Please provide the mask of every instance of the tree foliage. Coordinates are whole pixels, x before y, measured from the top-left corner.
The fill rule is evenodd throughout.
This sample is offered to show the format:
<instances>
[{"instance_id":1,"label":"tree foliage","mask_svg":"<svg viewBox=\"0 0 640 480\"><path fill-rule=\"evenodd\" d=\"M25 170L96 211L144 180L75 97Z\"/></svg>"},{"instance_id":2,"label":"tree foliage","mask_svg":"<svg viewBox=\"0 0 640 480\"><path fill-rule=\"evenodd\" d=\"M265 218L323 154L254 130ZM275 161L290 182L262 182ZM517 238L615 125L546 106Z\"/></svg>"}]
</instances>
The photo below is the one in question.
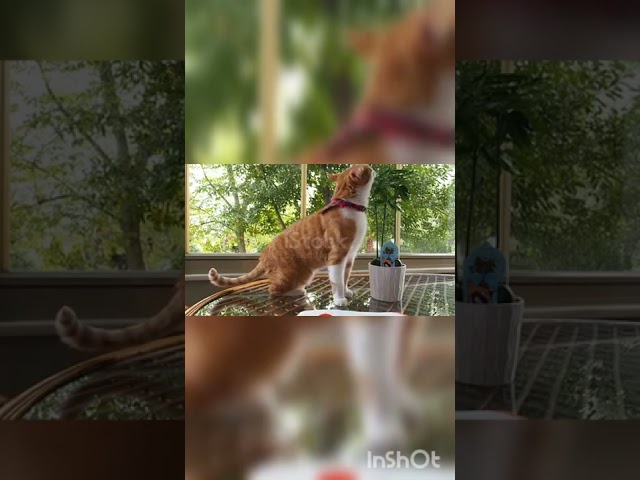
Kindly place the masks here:
<instances>
[{"instance_id":1,"label":"tree foliage","mask_svg":"<svg viewBox=\"0 0 640 480\"><path fill-rule=\"evenodd\" d=\"M191 165L189 181L190 189L190 217L189 235L191 252L224 253L259 253L276 234L300 218L301 202L301 169L299 165ZM406 165L403 169L409 196L401 205L401 251L420 253L453 253L454 235L454 188L452 167L443 165ZM325 165L308 165L307 184L309 214L319 210L332 198L333 186L328 174L341 172L347 165ZM375 233L374 208L368 208L369 229L361 252L375 253ZM394 237L395 215L390 213L389 224L383 242ZM378 170L395 169L395 166L381 165L373 167Z\"/></svg>"},{"instance_id":2,"label":"tree foliage","mask_svg":"<svg viewBox=\"0 0 640 480\"><path fill-rule=\"evenodd\" d=\"M639 173L638 160L639 105L640 69L633 62L518 62L512 78L523 79L517 91L506 89L482 100L482 108L486 109L508 96L512 109L523 112L531 126L531 145L510 151L510 162L517 172L513 179L511 268L562 270L627 270L640 268L640 218L637 203ZM471 176L474 148L486 146L496 148L480 131L476 139L464 134L472 128L469 115L457 117L457 202L458 239L467 235L468 203L471 192ZM476 242L496 234L496 208L498 168L486 161L479 169L471 237ZM471 97L483 95L481 78L495 76L499 70L498 62L461 62L458 67L457 95Z\"/></svg>"},{"instance_id":3,"label":"tree foliage","mask_svg":"<svg viewBox=\"0 0 640 480\"><path fill-rule=\"evenodd\" d=\"M11 216L11 258L14 269L74 270L119 269L139 270L175 268L182 265L184 213L183 199L184 125L184 71L182 62L101 62L80 61L76 62L13 62L12 67L11 102L11 181L12 193Z\"/></svg>"},{"instance_id":4,"label":"tree foliage","mask_svg":"<svg viewBox=\"0 0 640 480\"><path fill-rule=\"evenodd\" d=\"M326 139L349 114L364 80L363 63L349 48L345 41L345 31L351 28L371 25L391 20L410 8L425 3L425 0L397 0L392 2L363 0L322 0L310 2L283 0L281 4L279 40L280 46L279 92L277 100L279 114L277 127L280 162L289 163L313 143ZM262 12L258 1L240 2L233 0L187 0L186 17L187 150L188 163L257 163L256 151L260 130L257 119L259 113L258 96L260 66L259 47Z\"/></svg>"}]
</instances>

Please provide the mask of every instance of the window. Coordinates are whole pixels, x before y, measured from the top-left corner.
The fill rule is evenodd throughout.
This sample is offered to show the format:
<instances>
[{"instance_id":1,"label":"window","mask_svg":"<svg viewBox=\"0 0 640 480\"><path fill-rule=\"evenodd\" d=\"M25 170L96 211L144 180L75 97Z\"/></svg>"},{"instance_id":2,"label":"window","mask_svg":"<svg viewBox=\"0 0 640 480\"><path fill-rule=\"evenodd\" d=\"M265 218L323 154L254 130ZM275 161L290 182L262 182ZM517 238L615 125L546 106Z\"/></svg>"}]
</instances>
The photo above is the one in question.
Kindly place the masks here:
<instances>
[{"instance_id":1,"label":"window","mask_svg":"<svg viewBox=\"0 0 640 480\"><path fill-rule=\"evenodd\" d=\"M189 170L190 207L189 251L193 253L209 252L222 253L259 253L277 233L300 218L300 165L190 165Z\"/></svg>"},{"instance_id":2,"label":"window","mask_svg":"<svg viewBox=\"0 0 640 480\"><path fill-rule=\"evenodd\" d=\"M146 62L43 62L22 61L4 63L10 81L5 97L10 145L4 163L10 203L3 203L3 218L9 218L8 235L0 237L9 243L6 270L26 271L170 270L182 267L184 213L183 198L183 116L184 102L183 63L170 61Z\"/></svg>"},{"instance_id":3,"label":"window","mask_svg":"<svg viewBox=\"0 0 640 480\"><path fill-rule=\"evenodd\" d=\"M457 202L458 266L464 257L463 241L470 237L472 247L487 239L503 239L502 249L509 252L511 272L583 272L582 279L590 272L636 272L640 271L640 114L640 62L515 62L511 64L512 77L499 79L498 75L507 73L502 63L494 62L460 62L457 67L457 120L456 124ZM529 143L513 136L500 147L515 171L513 175L502 175L490 155L480 155L472 198L473 153L492 147L491 136L497 129L495 110L507 106L506 112L518 111L526 117L530 126ZM472 122L462 115L473 111L469 105L479 108L475 116L482 121Z\"/></svg>"},{"instance_id":4,"label":"window","mask_svg":"<svg viewBox=\"0 0 640 480\"><path fill-rule=\"evenodd\" d=\"M279 233L302 216L320 210L330 199L333 192L332 182L327 178L330 173L342 171L347 165L189 165L189 189L189 253L259 253ZM402 212L398 215L389 211L385 238L398 242L402 253L429 253L452 254L454 249L454 178L453 167L446 165L405 165L401 167L407 170L411 195L410 200L402 203ZM370 207L367 212L369 220L369 231L360 253L375 253L374 210ZM394 165L373 166L374 169L398 168ZM378 212L378 221L382 224L382 212Z\"/></svg>"},{"instance_id":5,"label":"window","mask_svg":"<svg viewBox=\"0 0 640 480\"><path fill-rule=\"evenodd\" d=\"M268 5L274 2L268 0L263 2L228 0L187 0L185 7L186 34L185 38L186 130L187 163L254 163L258 150L258 120L260 112L257 87L260 71L259 59L257 53L260 42L259 27L262 18L260 4Z\"/></svg>"},{"instance_id":6,"label":"window","mask_svg":"<svg viewBox=\"0 0 640 480\"><path fill-rule=\"evenodd\" d=\"M511 265L513 270L570 271L640 271L640 97L640 62L524 62L515 64L515 73L536 79L538 85L530 96L529 114L533 125L532 147L517 154L516 161L521 172L512 179Z\"/></svg>"},{"instance_id":7,"label":"window","mask_svg":"<svg viewBox=\"0 0 640 480\"><path fill-rule=\"evenodd\" d=\"M402 167L410 171L415 191L419 192L416 199L402 206L403 210L400 216L401 223L400 236L400 247L403 252L410 253L446 253L453 254L455 250L455 175L453 167L446 165L427 165L411 164Z\"/></svg>"}]
</instances>

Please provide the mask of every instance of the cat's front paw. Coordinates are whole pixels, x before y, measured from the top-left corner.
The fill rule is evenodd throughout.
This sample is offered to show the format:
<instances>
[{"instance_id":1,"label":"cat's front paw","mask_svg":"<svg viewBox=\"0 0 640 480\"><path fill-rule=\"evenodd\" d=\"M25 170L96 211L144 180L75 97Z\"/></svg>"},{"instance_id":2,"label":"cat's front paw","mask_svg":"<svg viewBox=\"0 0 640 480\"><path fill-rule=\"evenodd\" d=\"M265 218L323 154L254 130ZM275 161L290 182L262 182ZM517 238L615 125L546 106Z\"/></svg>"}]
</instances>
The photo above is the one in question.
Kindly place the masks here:
<instances>
[{"instance_id":1,"label":"cat's front paw","mask_svg":"<svg viewBox=\"0 0 640 480\"><path fill-rule=\"evenodd\" d=\"M348 300L349 299L353 297L353 291L349 289L346 289L345 292L345 296Z\"/></svg>"},{"instance_id":2,"label":"cat's front paw","mask_svg":"<svg viewBox=\"0 0 640 480\"><path fill-rule=\"evenodd\" d=\"M400 422L387 419L384 423L377 425L369 425L365 426L366 447L368 451L375 455L383 455L387 452L392 451L401 451L406 448L409 440L406 429Z\"/></svg>"},{"instance_id":3,"label":"cat's front paw","mask_svg":"<svg viewBox=\"0 0 640 480\"><path fill-rule=\"evenodd\" d=\"M340 307L342 307L347 306L348 302L348 299L344 297L334 297L334 302L335 306Z\"/></svg>"}]
</instances>

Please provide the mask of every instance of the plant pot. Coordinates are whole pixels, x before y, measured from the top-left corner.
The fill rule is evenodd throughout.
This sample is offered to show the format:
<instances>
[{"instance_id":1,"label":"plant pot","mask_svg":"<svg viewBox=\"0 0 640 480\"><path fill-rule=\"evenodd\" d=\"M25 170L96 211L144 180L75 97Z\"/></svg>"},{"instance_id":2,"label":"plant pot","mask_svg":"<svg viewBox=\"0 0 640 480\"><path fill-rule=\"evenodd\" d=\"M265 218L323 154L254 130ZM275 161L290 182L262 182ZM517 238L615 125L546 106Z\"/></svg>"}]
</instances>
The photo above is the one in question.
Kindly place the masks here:
<instances>
[{"instance_id":1,"label":"plant pot","mask_svg":"<svg viewBox=\"0 0 640 480\"><path fill-rule=\"evenodd\" d=\"M370 288L371 298L386 302L397 302L401 300L404 289L404 282L406 274L406 265L387 267L377 266L370 263L369 266Z\"/></svg>"},{"instance_id":2,"label":"plant pot","mask_svg":"<svg viewBox=\"0 0 640 480\"><path fill-rule=\"evenodd\" d=\"M515 375L521 326L524 310L524 299L517 297L515 303L479 304L456 302L455 329L456 382L481 386L495 386L513 383Z\"/></svg>"}]
</instances>

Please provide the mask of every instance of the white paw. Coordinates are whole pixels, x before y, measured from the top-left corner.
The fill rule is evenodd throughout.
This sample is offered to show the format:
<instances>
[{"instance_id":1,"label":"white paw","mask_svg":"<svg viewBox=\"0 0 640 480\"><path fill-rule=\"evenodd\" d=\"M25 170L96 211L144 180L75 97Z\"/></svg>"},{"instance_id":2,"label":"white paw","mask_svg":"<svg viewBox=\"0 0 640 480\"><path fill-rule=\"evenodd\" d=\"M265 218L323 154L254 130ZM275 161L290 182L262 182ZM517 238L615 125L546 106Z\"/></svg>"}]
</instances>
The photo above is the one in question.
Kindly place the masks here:
<instances>
[{"instance_id":1,"label":"white paw","mask_svg":"<svg viewBox=\"0 0 640 480\"><path fill-rule=\"evenodd\" d=\"M365 440L368 450L375 454L383 454L389 451L402 450L407 447L408 441L407 433L400 421L391 421L387 419L386 423L377 425L373 428L365 426Z\"/></svg>"},{"instance_id":2,"label":"white paw","mask_svg":"<svg viewBox=\"0 0 640 480\"><path fill-rule=\"evenodd\" d=\"M348 303L348 299L344 297L334 297L334 302L335 306L342 307L346 306Z\"/></svg>"},{"instance_id":3,"label":"white paw","mask_svg":"<svg viewBox=\"0 0 640 480\"><path fill-rule=\"evenodd\" d=\"M347 288L345 291L345 297L348 298L352 298L353 296L353 292L349 289Z\"/></svg>"}]
</instances>

